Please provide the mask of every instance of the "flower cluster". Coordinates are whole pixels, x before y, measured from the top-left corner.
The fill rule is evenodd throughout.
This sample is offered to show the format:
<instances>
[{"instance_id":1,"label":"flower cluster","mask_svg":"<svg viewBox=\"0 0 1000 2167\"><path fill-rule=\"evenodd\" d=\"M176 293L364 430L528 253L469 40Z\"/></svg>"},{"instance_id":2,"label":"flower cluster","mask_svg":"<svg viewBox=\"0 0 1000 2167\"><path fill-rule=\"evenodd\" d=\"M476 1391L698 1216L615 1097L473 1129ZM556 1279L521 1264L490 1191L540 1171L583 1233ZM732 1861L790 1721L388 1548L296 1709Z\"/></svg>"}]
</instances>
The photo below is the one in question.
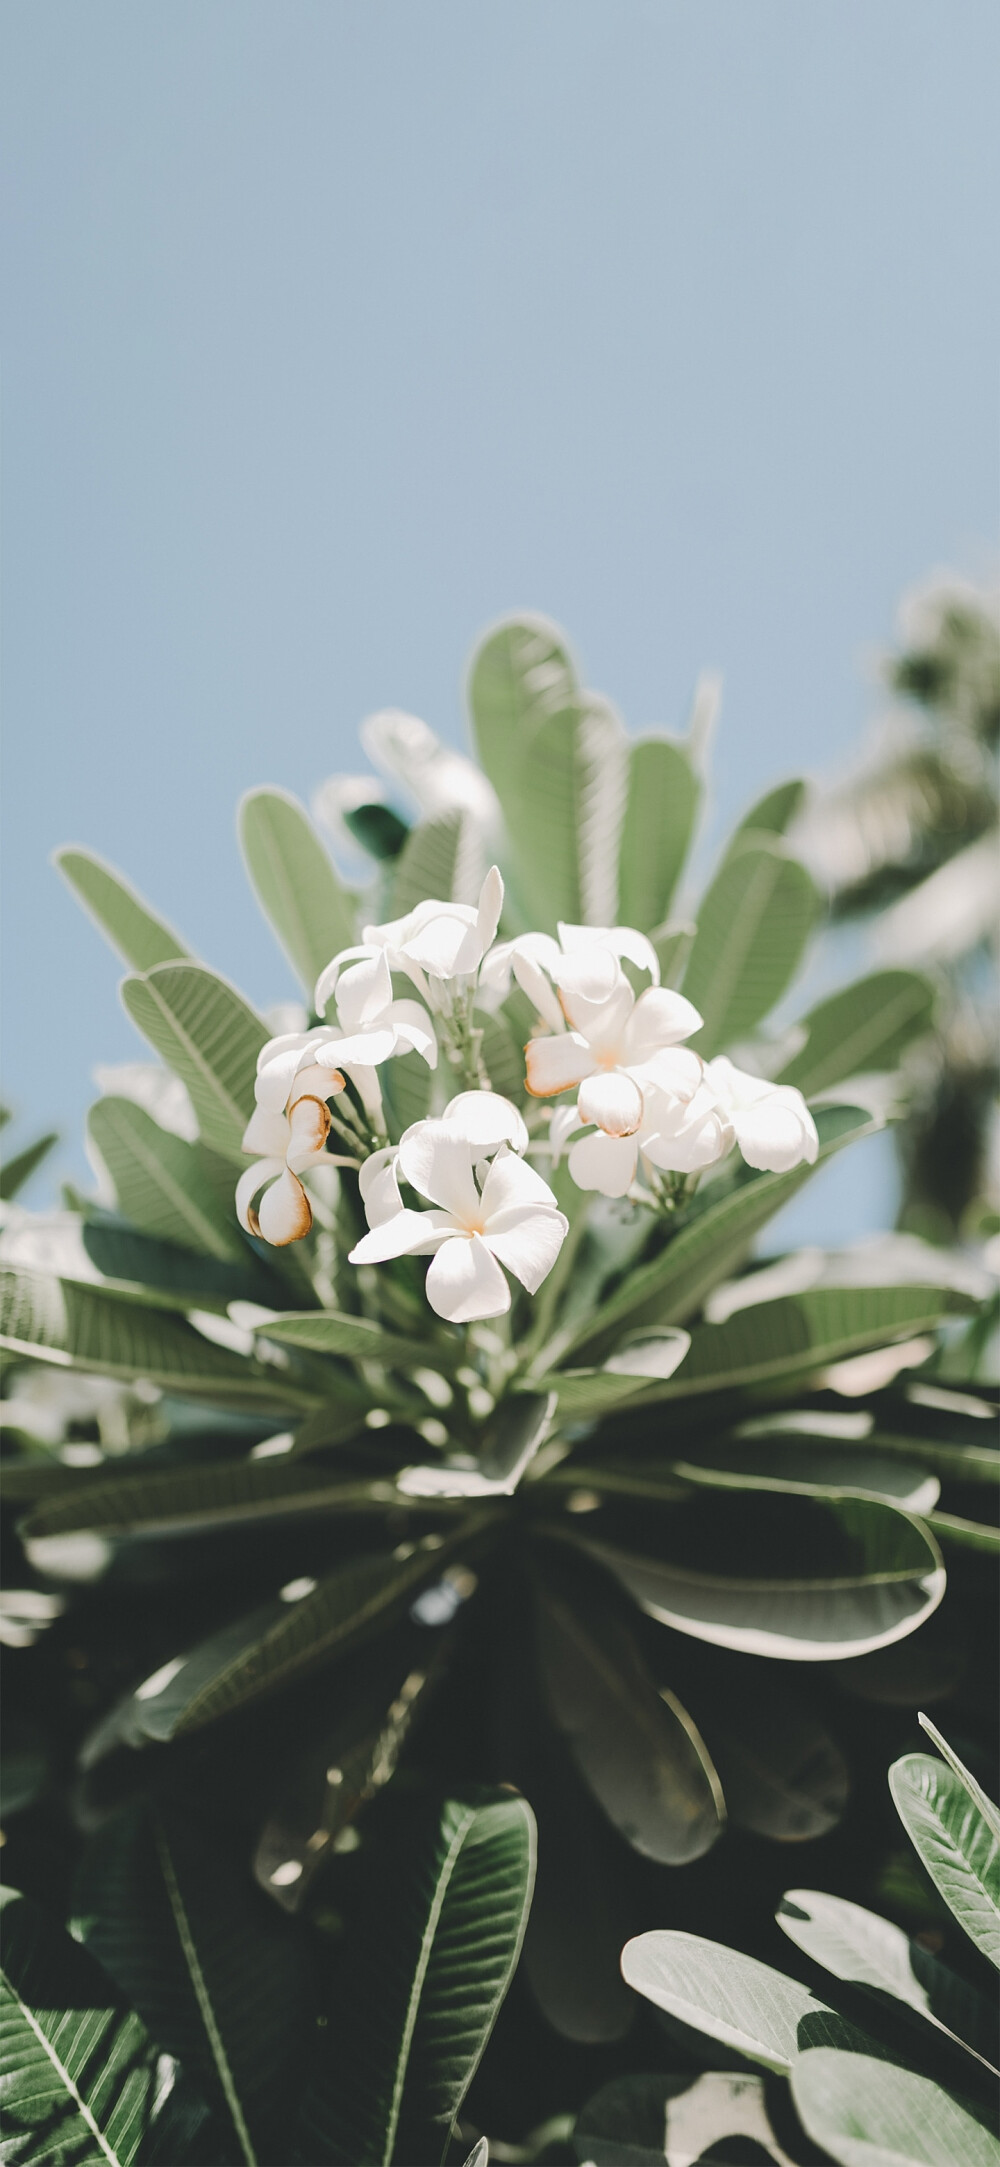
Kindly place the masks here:
<instances>
[{"instance_id":1,"label":"flower cluster","mask_svg":"<svg viewBox=\"0 0 1000 2167\"><path fill-rule=\"evenodd\" d=\"M552 1188L524 1159L527 1151L557 1166L564 1154L576 1188L667 1208L736 1148L753 1168L784 1171L817 1157L817 1131L801 1093L740 1071L723 1055L706 1062L687 1042L703 1020L684 994L662 987L653 943L637 930L560 924L558 938L535 932L497 943L505 890L496 866L487 875L476 907L428 899L402 919L365 927L363 942L333 958L315 988L316 1013L330 1020L271 1040L260 1053L255 1106L243 1147L264 1154L239 1181L236 1206L246 1230L278 1246L308 1233L313 1214L301 1176L323 1160L356 1169L369 1230L351 1252L351 1262L371 1265L402 1256L429 1256L426 1295L437 1314L459 1324L500 1314L511 1307L507 1270L533 1295L551 1269L569 1227ZM482 1058L482 1013L502 1006L514 981L531 1002L537 1025L525 1048L526 1101L560 1100L532 1131L516 1105L493 1090ZM396 1145L389 1141L377 1070L395 1056L415 1051L434 1071L440 1050L465 1087L435 1115L410 1125ZM407 977L422 999L396 996L392 974ZM431 1208L414 1208L403 1189Z\"/></svg>"}]
</instances>

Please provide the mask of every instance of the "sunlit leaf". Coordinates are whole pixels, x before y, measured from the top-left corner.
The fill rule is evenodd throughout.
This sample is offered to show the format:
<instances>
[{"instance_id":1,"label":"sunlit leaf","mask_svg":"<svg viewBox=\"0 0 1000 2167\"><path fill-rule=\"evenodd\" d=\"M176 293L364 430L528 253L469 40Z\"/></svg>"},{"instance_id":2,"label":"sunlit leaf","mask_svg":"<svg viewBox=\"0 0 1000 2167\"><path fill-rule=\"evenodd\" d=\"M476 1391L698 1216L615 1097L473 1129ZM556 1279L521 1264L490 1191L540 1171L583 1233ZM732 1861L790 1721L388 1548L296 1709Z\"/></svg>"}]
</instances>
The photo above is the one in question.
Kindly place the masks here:
<instances>
[{"instance_id":1,"label":"sunlit leaf","mask_svg":"<svg viewBox=\"0 0 1000 2167\"><path fill-rule=\"evenodd\" d=\"M271 1034L232 986L198 964L166 963L137 978L128 978L122 983L122 1000L133 1021L188 1089L197 1116L202 1141L225 1156L243 1161L242 1135L253 1108L257 1055Z\"/></svg>"},{"instance_id":2,"label":"sunlit leaf","mask_svg":"<svg viewBox=\"0 0 1000 2167\"><path fill-rule=\"evenodd\" d=\"M651 1931L628 1942L622 1954L622 1972L628 1984L674 2018L774 2071L788 2073L806 2047L841 2046L856 2053L871 2045L861 2033L798 1982L751 1958L699 1936L677 1931Z\"/></svg>"},{"instance_id":3,"label":"sunlit leaf","mask_svg":"<svg viewBox=\"0 0 1000 2167\"><path fill-rule=\"evenodd\" d=\"M767 844L756 837L727 857L700 905L696 938L683 980L683 991L703 1016L704 1026L692 1042L698 1051L709 1054L743 1039L774 1006L795 974L820 903L809 873L776 841Z\"/></svg>"},{"instance_id":4,"label":"sunlit leaf","mask_svg":"<svg viewBox=\"0 0 1000 2167\"><path fill-rule=\"evenodd\" d=\"M54 862L81 903L107 939L132 969L144 972L164 962L186 958L189 952L171 928L154 914L122 875L91 851L66 846L54 853Z\"/></svg>"},{"instance_id":5,"label":"sunlit leaf","mask_svg":"<svg viewBox=\"0 0 1000 2167\"><path fill-rule=\"evenodd\" d=\"M249 791L242 799L238 815L238 832L247 870L259 902L300 979L310 1005L315 983L327 963L342 949L351 945L356 938L356 899L341 882L303 807L288 792L271 787Z\"/></svg>"},{"instance_id":6,"label":"sunlit leaf","mask_svg":"<svg viewBox=\"0 0 1000 2167\"><path fill-rule=\"evenodd\" d=\"M935 1886L977 1948L1000 1970L1000 1839L961 1775L927 1755L911 1754L894 1763L888 1774L892 1796L908 1834Z\"/></svg>"},{"instance_id":7,"label":"sunlit leaf","mask_svg":"<svg viewBox=\"0 0 1000 2167\"><path fill-rule=\"evenodd\" d=\"M801 2056L790 2074L795 2106L807 2131L843 2167L999 2167L1000 2143L976 2116L929 2078L854 2051L846 2053L819 2045Z\"/></svg>"}]
</instances>

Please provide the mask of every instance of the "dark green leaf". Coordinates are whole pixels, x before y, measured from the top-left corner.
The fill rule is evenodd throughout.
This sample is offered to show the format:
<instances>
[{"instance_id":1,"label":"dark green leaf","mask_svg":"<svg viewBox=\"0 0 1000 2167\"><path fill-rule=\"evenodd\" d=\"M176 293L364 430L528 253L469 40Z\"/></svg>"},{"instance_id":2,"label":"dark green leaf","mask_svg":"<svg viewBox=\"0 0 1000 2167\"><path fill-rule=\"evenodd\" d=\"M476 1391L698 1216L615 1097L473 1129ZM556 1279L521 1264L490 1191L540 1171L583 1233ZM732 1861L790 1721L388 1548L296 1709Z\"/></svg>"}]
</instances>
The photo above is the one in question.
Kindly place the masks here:
<instances>
[{"instance_id":1,"label":"dark green leaf","mask_svg":"<svg viewBox=\"0 0 1000 2167\"><path fill-rule=\"evenodd\" d=\"M162 1536L224 1526L247 1524L300 1514L384 1511L399 1501L393 1482L370 1478L345 1481L300 1459L282 1455L272 1459L151 1467L110 1476L106 1467L66 1493L36 1505L22 1526L22 1536L30 1542L86 1528L122 1539L153 1533Z\"/></svg>"},{"instance_id":2,"label":"dark green leaf","mask_svg":"<svg viewBox=\"0 0 1000 2167\"><path fill-rule=\"evenodd\" d=\"M510 1983L524 1932L535 1869L535 1830L530 1808L518 1795L476 1792L435 1802L413 1801L393 1838L373 1860L364 1904L354 1919L345 1982L330 2035L329 2065L303 2101L300 2155L314 2167L329 2161L344 2167L389 2167L390 2162L442 2159L453 2125Z\"/></svg>"}]
</instances>

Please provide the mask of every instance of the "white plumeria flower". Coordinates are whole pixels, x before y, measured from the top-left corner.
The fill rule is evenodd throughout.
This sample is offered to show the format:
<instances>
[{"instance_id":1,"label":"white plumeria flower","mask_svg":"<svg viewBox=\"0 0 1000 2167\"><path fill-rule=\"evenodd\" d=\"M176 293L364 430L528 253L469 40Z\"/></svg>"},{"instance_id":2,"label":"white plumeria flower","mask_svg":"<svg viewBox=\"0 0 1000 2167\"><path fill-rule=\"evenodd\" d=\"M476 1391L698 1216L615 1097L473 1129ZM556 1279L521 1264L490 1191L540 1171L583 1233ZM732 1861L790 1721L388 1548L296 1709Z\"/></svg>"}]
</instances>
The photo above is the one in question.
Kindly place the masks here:
<instances>
[{"instance_id":1,"label":"white plumeria flower","mask_svg":"<svg viewBox=\"0 0 1000 2167\"><path fill-rule=\"evenodd\" d=\"M701 1026L702 1016L682 994L653 985L637 997L609 942L643 943L644 936L619 928L604 945L589 943L558 952L545 965L558 984L558 1010L551 1006L545 1019L554 1023L556 1012L568 1028L554 1029L552 1035L531 1039L526 1048L526 1084L530 1095L546 1097L578 1086L577 1110L580 1124L597 1127L610 1137L635 1136L644 1122L644 1088L654 1088L685 1103L699 1086L704 1068L700 1058L679 1044ZM514 958L515 971L524 959Z\"/></svg>"},{"instance_id":2,"label":"white plumeria flower","mask_svg":"<svg viewBox=\"0 0 1000 2167\"><path fill-rule=\"evenodd\" d=\"M686 1049L675 1049L643 1071L644 1114L640 1128L632 1135L618 1136L597 1129L569 1145L568 1164L572 1179L582 1190L596 1190L609 1197L626 1196L637 1176L640 1156L658 1171L700 1172L727 1154L734 1144L734 1132L727 1117L703 1079L702 1063ZM654 1081L658 1065L664 1072L665 1089ZM693 1065L686 1078L679 1070L682 1060ZM565 1127L560 1126L560 1139L565 1138ZM689 1082L691 1089L677 1088Z\"/></svg>"},{"instance_id":3,"label":"white plumeria flower","mask_svg":"<svg viewBox=\"0 0 1000 2167\"><path fill-rule=\"evenodd\" d=\"M385 954L390 967L405 972L429 998L433 982L475 977L484 958L495 940L504 898L504 886L499 870L494 864L484 880L476 906L428 899L398 920L364 927L365 954Z\"/></svg>"},{"instance_id":4,"label":"white plumeria flower","mask_svg":"<svg viewBox=\"0 0 1000 2167\"><path fill-rule=\"evenodd\" d=\"M706 1065L706 1083L731 1124L743 1159L754 1168L772 1171L786 1171L803 1162L814 1164L817 1157L819 1141L815 1123L802 1095L795 1087L777 1085L738 1069L726 1056L718 1056Z\"/></svg>"},{"instance_id":5,"label":"white plumeria flower","mask_svg":"<svg viewBox=\"0 0 1000 2167\"><path fill-rule=\"evenodd\" d=\"M325 1143L332 1123L325 1100L346 1088L343 1075L311 1064L294 1076L286 1110L258 1103L244 1133L243 1148L264 1154L239 1179L235 1197L238 1219L248 1232L276 1246L285 1246L306 1236L312 1225L312 1207L299 1176L309 1167L326 1159ZM263 1188L259 1212L254 1208L254 1199Z\"/></svg>"},{"instance_id":6,"label":"white plumeria flower","mask_svg":"<svg viewBox=\"0 0 1000 2167\"><path fill-rule=\"evenodd\" d=\"M567 957L578 957L595 948L605 951L610 957L627 959L649 975L652 986L659 986L659 960L650 940L636 929L625 927L603 928L558 922L558 940L543 933L526 933L493 949L481 974L481 989L499 1003L507 996L512 975L534 1004L540 1017L558 1032L564 1027L564 1013L552 985L561 986L561 974Z\"/></svg>"},{"instance_id":7,"label":"white plumeria flower","mask_svg":"<svg viewBox=\"0 0 1000 2167\"><path fill-rule=\"evenodd\" d=\"M518 1110L497 1094L469 1092L452 1102L442 1119L417 1122L404 1135L397 1150L377 1153L362 1167L360 1185L370 1229L351 1253L350 1262L378 1263L401 1255L430 1255L425 1291L433 1310L451 1323L466 1323L507 1312L511 1299L503 1265L533 1294L550 1271L569 1228L550 1187L510 1147L511 1142L522 1148L528 1137ZM404 1206L399 1190L399 1175L435 1208L417 1212Z\"/></svg>"},{"instance_id":8,"label":"white plumeria flower","mask_svg":"<svg viewBox=\"0 0 1000 2167\"><path fill-rule=\"evenodd\" d=\"M390 960L384 947L373 948L367 944L342 951L326 968L318 980L314 995L317 1011L323 1015L332 996L336 997L337 1023L324 1027L326 1042L315 1058L332 1066L375 1067L396 1054L416 1050L432 1069L437 1061L437 1043L431 1018L420 1004L409 999L393 999Z\"/></svg>"}]
</instances>

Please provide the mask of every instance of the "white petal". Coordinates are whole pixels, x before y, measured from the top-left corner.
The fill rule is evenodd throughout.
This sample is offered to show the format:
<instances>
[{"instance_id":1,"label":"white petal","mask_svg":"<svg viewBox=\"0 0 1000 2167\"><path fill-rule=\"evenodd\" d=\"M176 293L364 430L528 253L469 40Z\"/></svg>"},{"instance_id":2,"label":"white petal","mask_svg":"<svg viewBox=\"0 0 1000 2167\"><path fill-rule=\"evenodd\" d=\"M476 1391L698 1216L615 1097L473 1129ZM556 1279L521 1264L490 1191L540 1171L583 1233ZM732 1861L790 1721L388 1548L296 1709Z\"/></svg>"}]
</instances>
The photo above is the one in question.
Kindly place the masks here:
<instances>
[{"instance_id":1,"label":"white petal","mask_svg":"<svg viewBox=\"0 0 1000 2167\"><path fill-rule=\"evenodd\" d=\"M488 1233L492 1226L494 1214L514 1208L558 1208L555 1194L534 1168L512 1153L504 1151L494 1160L486 1175L482 1195L482 1214Z\"/></svg>"},{"instance_id":2,"label":"white petal","mask_svg":"<svg viewBox=\"0 0 1000 2167\"><path fill-rule=\"evenodd\" d=\"M273 1246L285 1246L305 1236L312 1226L312 1209L304 1188L293 1172L284 1169L279 1176L264 1192L258 1214L260 1235Z\"/></svg>"},{"instance_id":3,"label":"white petal","mask_svg":"<svg viewBox=\"0 0 1000 2167\"><path fill-rule=\"evenodd\" d=\"M595 1124L610 1137L625 1137L634 1134L640 1127L644 1111L643 1093L635 1081L622 1070L599 1070L581 1084L578 1100L578 1112L581 1125Z\"/></svg>"},{"instance_id":4,"label":"white petal","mask_svg":"<svg viewBox=\"0 0 1000 2167\"><path fill-rule=\"evenodd\" d=\"M649 974L654 985L659 984L659 960L652 944L644 934L631 927L601 928L567 924L559 921L558 931L564 951L570 953L597 942L618 957L627 959Z\"/></svg>"},{"instance_id":5,"label":"white petal","mask_svg":"<svg viewBox=\"0 0 1000 2167\"><path fill-rule=\"evenodd\" d=\"M638 1148L635 1138L612 1138L598 1131L592 1135L580 1139L569 1148L568 1165L571 1177L581 1190L596 1190L609 1197L625 1196L634 1179L638 1158Z\"/></svg>"},{"instance_id":6,"label":"white petal","mask_svg":"<svg viewBox=\"0 0 1000 2167\"><path fill-rule=\"evenodd\" d=\"M554 1165L558 1165L569 1137L579 1126L579 1119L575 1105L563 1105L551 1109L549 1133L549 1145Z\"/></svg>"},{"instance_id":7,"label":"white petal","mask_svg":"<svg viewBox=\"0 0 1000 2167\"><path fill-rule=\"evenodd\" d=\"M280 1157L271 1156L260 1159L240 1176L235 1193L235 1207L240 1224L249 1232L257 1233L256 1215L250 1216L253 1199L264 1183L283 1173L285 1169L284 1153Z\"/></svg>"},{"instance_id":8,"label":"white petal","mask_svg":"<svg viewBox=\"0 0 1000 2167\"><path fill-rule=\"evenodd\" d=\"M726 1056L717 1056L706 1066L706 1079L722 1104L731 1112L749 1109L771 1094L776 1087L766 1080L739 1069Z\"/></svg>"},{"instance_id":9,"label":"white petal","mask_svg":"<svg viewBox=\"0 0 1000 2167\"><path fill-rule=\"evenodd\" d=\"M652 1164L662 1170L685 1172L702 1171L726 1155L734 1143L734 1132L724 1109L718 1103L708 1086L704 1083L687 1104L661 1097L652 1102L647 1101L649 1126L642 1131L641 1149ZM656 1128L652 1125L655 1104Z\"/></svg>"},{"instance_id":10,"label":"white petal","mask_svg":"<svg viewBox=\"0 0 1000 2167\"><path fill-rule=\"evenodd\" d=\"M298 1071L294 1079L290 1094L290 1111L295 1102L302 1096L316 1097L325 1100L342 1092L345 1087L344 1078L337 1069L313 1061Z\"/></svg>"},{"instance_id":11,"label":"white petal","mask_svg":"<svg viewBox=\"0 0 1000 2167\"><path fill-rule=\"evenodd\" d=\"M531 1096L549 1096L578 1085L593 1072L596 1065L589 1047L584 1039L576 1032L563 1032L557 1035L530 1040L525 1049L526 1071L526 1087Z\"/></svg>"},{"instance_id":12,"label":"white petal","mask_svg":"<svg viewBox=\"0 0 1000 2167\"><path fill-rule=\"evenodd\" d=\"M283 1161L290 1138L290 1130L287 1118L283 1112L257 1105L243 1134L242 1149L270 1157L275 1156Z\"/></svg>"},{"instance_id":13,"label":"white petal","mask_svg":"<svg viewBox=\"0 0 1000 2167\"><path fill-rule=\"evenodd\" d=\"M401 949L403 958L416 964L431 977L444 978L475 970L481 954L473 913L466 906L440 905L437 915L406 940Z\"/></svg>"},{"instance_id":14,"label":"white petal","mask_svg":"<svg viewBox=\"0 0 1000 2167\"><path fill-rule=\"evenodd\" d=\"M523 944L517 943L515 950L513 970L517 983L532 1003L538 1015L556 1031L563 1031L564 1019L561 1004L542 968L539 958L534 954L523 952ZM553 941L548 941L557 961L558 952ZM536 936L538 941L549 940L549 936Z\"/></svg>"},{"instance_id":15,"label":"white petal","mask_svg":"<svg viewBox=\"0 0 1000 2167\"><path fill-rule=\"evenodd\" d=\"M339 952L324 969L317 982L314 994L314 1005L318 1015L323 1015L328 1001L336 989L341 973L346 965L362 959L375 957L378 949L366 938L365 943Z\"/></svg>"},{"instance_id":16,"label":"white petal","mask_svg":"<svg viewBox=\"0 0 1000 2167\"><path fill-rule=\"evenodd\" d=\"M449 1226L443 1229L432 1222L436 1215L403 1209L373 1228L358 1242L349 1254L349 1261L354 1264L380 1263L401 1255L431 1254L442 1241L447 1241L453 1231Z\"/></svg>"},{"instance_id":17,"label":"white petal","mask_svg":"<svg viewBox=\"0 0 1000 2167\"><path fill-rule=\"evenodd\" d=\"M406 998L393 1000L385 1016L396 1034L397 1052L411 1050L420 1054L431 1069L436 1068L438 1048L433 1023L425 1008L419 1003Z\"/></svg>"},{"instance_id":18,"label":"white petal","mask_svg":"<svg viewBox=\"0 0 1000 2167\"><path fill-rule=\"evenodd\" d=\"M293 1172L299 1171L313 1159L324 1154L324 1145L331 1126L329 1113L324 1102L318 1098L305 1096L296 1100L289 1116L290 1138L285 1161Z\"/></svg>"},{"instance_id":19,"label":"white petal","mask_svg":"<svg viewBox=\"0 0 1000 2167\"><path fill-rule=\"evenodd\" d=\"M396 1050L397 1035L391 1024L383 1023L378 1026L361 1029L349 1036L336 1037L327 1049L321 1049L322 1058L333 1066L363 1065L373 1067L390 1058Z\"/></svg>"},{"instance_id":20,"label":"white petal","mask_svg":"<svg viewBox=\"0 0 1000 2167\"><path fill-rule=\"evenodd\" d=\"M640 995L626 1027L627 1058L630 1063L646 1060L659 1049L675 1045L688 1038L701 1027L703 1019L693 1004L676 991L655 986Z\"/></svg>"},{"instance_id":21,"label":"white petal","mask_svg":"<svg viewBox=\"0 0 1000 2167\"><path fill-rule=\"evenodd\" d=\"M480 1198L473 1179L471 1146L443 1120L425 1120L412 1125L403 1135L399 1148L399 1166L403 1177L424 1196L450 1213L463 1225L475 1225L481 1214Z\"/></svg>"},{"instance_id":22,"label":"white petal","mask_svg":"<svg viewBox=\"0 0 1000 2167\"><path fill-rule=\"evenodd\" d=\"M382 1017L392 1000L392 987L389 963L383 948L352 964L342 972L336 988L337 1009L340 1028L347 1035L370 1026Z\"/></svg>"},{"instance_id":23,"label":"white petal","mask_svg":"<svg viewBox=\"0 0 1000 2167\"><path fill-rule=\"evenodd\" d=\"M504 901L504 884L497 865L493 865L486 876L479 894L476 925L481 955L485 955L495 939Z\"/></svg>"},{"instance_id":24,"label":"white petal","mask_svg":"<svg viewBox=\"0 0 1000 2167\"><path fill-rule=\"evenodd\" d=\"M278 1056L292 1050L301 1051L305 1048L314 1034L300 1031L281 1033L266 1042L259 1052L256 1064L256 1070L258 1074Z\"/></svg>"},{"instance_id":25,"label":"white petal","mask_svg":"<svg viewBox=\"0 0 1000 2167\"><path fill-rule=\"evenodd\" d=\"M364 1063L354 1061L346 1071L360 1098L373 1133L385 1133L386 1125L377 1069Z\"/></svg>"},{"instance_id":26,"label":"white petal","mask_svg":"<svg viewBox=\"0 0 1000 2167\"><path fill-rule=\"evenodd\" d=\"M490 1091L468 1091L459 1094L450 1101L444 1111L443 1119L475 1148L477 1155L491 1155L504 1143L509 1143L517 1153L526 1150L529 1141L527 1127L518 1109L501 1094Z\"/></svg>"},{"instance_id":27,"label":"white petal","mask_svg":"<svg viewBox=\"0 0 1000 2167\"><path fill-rule=\"evenodd\" d=\"M303 1057L302 1043L300 1038L298 1043L284 1048L259 1068L255 1084L255 1095L257 1103L269 1110L283 1111Z\"/></svg>"},{"instance_id":28,"label":"white petal","mask_svg":"<svg viewBox=\"0 0 1000 2167\"><path fill-rule=\"evenodd\" d=\"M396 1157L395 1147L390 1145L370 1155L359 1169L359 1187L370 1229L383 1223L404 1209L399 1190L395 1163Z\"/></svg>"},{"instance_id":29,"label":"white petal","mask_svg":"<svg viewBox=\"0 0 1000 2167\"><path fill-rule=\"evenodd\" d=\"M510 1307L510 1290L499 1265L480 1235L446 1239L429 1265L426 1281L426 1297L437 1314L455 1323L469 1322L506 1312Z\"/></svg>"},{"instance_id":30,"label":"white petal","mask_svg":"<svg viewBox=\"0 0 1000 2167\"><path fill-rule=\"evenodd\" d=\"M804 1161L814 1163L818 1149L818 1138L814 1123L800 1094L787 1087L773 1090L753 1108L733 1114L732 1120L741 1153L748 1164L762 1170L786 1171Z\"/></svg>"},{"instance_id":31,"label":"white petal","mask_svg":"<svg viewBox=\"0 0 1000 2167\"><path fill-rule=\"evenodd\" d=\"M628 1070L642 1090L647 1108L647 1125L652 1125L651 1107L655 1109L661 1096L683 1104L689 1103L706 1079L706 1066L702 1058L689 1047L676 1046L661 1050L643 1063L629 1063Z\"/></svg>"},{"instance_id":32,"label":"white petal","mask_svg":"<svg viewBox=\"0 0 1000 2167\"><path fill-rule=\"evenodd\" d=\"M530 1294L535 1294L555 1262L570 1223L558 1209L529 1206L513 1208L491 1216L484 1238L491 1251L521 1282Z\"/></svg>"}]
</instances>

